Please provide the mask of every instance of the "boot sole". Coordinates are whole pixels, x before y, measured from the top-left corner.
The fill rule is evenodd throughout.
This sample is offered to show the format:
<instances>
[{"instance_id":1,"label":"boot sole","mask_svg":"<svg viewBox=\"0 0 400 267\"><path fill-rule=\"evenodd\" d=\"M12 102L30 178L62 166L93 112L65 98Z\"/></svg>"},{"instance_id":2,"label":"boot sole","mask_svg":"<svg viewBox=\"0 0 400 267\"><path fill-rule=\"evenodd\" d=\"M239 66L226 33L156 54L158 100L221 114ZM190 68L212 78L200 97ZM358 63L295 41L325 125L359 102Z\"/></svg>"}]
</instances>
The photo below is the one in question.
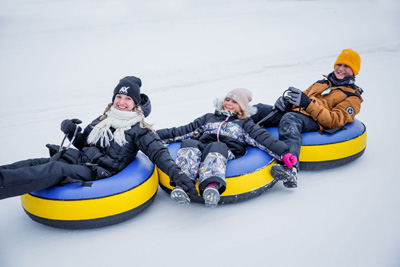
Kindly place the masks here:
<instances>
[{"instance_id":1,"label":"boot sole","mask_svg":"<svg viewBox=\"0 0 400 267\"><path fill-rule=\"evenodd\" d=\"M176 188L173 190L172 191L170 196L172 200L176 203L180 205L185 205L190 203L190 200L188 196L184 190L180 188Z\"/></svg>"},{"instance_id":2,"label":"boot sole","mask_svg":"<svg viewBox=\"0 0 400 267\"><path fill-rule=\"evenodd\" d=\"M218 203L220 199L220 195L217 189L216 189L212 187L208 187L210 188L206 188L203 193L203 199L204 197L206 207L214 208L217 207Z\"/></svg>"}]
</instances>

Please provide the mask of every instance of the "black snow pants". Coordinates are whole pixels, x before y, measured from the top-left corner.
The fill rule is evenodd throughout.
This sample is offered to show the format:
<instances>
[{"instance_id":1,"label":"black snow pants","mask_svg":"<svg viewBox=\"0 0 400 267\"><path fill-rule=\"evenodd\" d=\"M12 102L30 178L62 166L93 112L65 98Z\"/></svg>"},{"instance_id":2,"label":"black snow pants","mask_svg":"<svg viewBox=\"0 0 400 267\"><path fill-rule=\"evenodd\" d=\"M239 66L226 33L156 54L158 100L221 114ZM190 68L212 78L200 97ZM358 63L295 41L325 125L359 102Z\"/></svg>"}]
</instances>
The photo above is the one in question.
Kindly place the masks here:
<instances>
[{"instance_id":1,"label":"black snow pants","mask_svg":"<svg viewBox=\"0 0 400 267\"><path fill-rule=\"evenodd\" d=\"M303 114L291 111L288 112L274 111L273 106L261 104L256 105L258 111L257 114L253 115L252 118L256 123L261 120L273 111L275 114L261 124L261 126L266 127L272 127L277 126L278 128L279 139L288 145L292 154L299 158L301 146L302 138L302 133L308 132L319 131L319 125L310 117ZM299 160L296 164L297 169L299 169Z\"/></svg>"},{"instance_id":2,"label":"black snow pants","mask_svg":"<svg viewBox=\"0 0 400 267\"><path fill-rule=\"evenodd\" d=\"M60 161L51 161L50 158L37 158L35 159L30 159L21 161L8 165L0 166L0 199L3 199L24 194L54 186L58 184L67 177L83 181L95 180L96 176L95 172L88 166L75 164L71 164Z\"/></svg>"}]
</instances>

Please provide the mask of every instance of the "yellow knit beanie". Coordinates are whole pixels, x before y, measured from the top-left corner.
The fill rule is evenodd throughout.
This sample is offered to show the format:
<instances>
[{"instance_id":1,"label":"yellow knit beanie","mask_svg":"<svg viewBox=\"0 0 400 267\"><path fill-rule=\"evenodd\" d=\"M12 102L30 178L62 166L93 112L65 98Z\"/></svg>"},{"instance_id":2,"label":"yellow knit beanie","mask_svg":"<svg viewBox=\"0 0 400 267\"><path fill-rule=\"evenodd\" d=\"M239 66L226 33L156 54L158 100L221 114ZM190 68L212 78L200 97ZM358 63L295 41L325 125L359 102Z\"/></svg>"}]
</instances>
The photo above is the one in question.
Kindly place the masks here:
<instances>
[{"instance_id":1,"label":"yellow knit beanie","mask_svg":"<svg viewBox=\"0 0 400 267\"><path fill-rule=\"evenodd\" d=\"M361 59L358 53L351 49L346 49L342 51L342 52L338 57L334 65L335 66L338 64L343 64L348 65L352 70L355 77L359 72L361 65Z\"/></svg>"}]
</instances>

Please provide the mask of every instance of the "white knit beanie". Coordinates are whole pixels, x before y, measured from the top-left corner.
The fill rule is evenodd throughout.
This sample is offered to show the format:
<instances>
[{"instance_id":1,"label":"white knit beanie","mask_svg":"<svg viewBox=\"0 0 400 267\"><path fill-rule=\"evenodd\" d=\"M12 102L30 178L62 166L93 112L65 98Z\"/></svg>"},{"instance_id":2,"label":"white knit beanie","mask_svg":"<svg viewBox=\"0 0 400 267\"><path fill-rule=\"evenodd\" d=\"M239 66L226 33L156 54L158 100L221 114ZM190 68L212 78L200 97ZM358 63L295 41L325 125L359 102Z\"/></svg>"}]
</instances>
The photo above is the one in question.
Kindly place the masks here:
<instances>
[{"instance_id":1,"label":"white knit beanie","mask_svg":"<svg viewBox=\"0 0 400 267\"><path fill-rule=\"evenodd\" d=\"M228 94L227 94L225 98L229 98L235 100L239 105L243 111L246 111L247 110L249 106L249 102L253 101L252 100L252 92L246 89L242 88L239 88L231 90Z\"/></svg>"}]
</instances>

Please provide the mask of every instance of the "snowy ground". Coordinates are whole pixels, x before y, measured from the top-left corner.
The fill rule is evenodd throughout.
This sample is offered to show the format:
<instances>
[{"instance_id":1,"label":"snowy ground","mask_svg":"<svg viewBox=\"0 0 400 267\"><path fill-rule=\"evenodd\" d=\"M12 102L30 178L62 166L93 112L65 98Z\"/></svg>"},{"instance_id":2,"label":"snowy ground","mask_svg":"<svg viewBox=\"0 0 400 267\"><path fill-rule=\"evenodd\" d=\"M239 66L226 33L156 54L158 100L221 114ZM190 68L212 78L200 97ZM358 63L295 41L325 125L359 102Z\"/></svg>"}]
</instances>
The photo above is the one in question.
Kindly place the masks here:
<instances>
[{"instance_id":1,"label":"snowy ground","mask_svg":"<svg viewBox=\"0 0 400 267\"><path fill-rule=\"evenodd\" d=\"M357 118L367 125L368 143L365 154L358 160L346 166L331 170L299 173L299 188L289 191L279 183L269 192L255 199L238 204L221 206L212 210L198 204L182 207L171 202L167 194L160 190L153 205L140 215L124 223L99 229L80 231L59 230L33 222L23 211L18 197L0 201L0 267L40 266L338 266L400 266L400 215L398 207L400 201L397 153L400 143L397 135L400 128L399 118L397 77L400 63L400 3L395 0L278 1L274 0L225 1L221 0L185 1L72 0L68 1L2 0L0 4L0 126L0 165L27 158L47 156L46 143L60 144L62 136L58 126L63 119L78 117L86 124L101 113L111 98L111 93L119 79L127 75L135 75L143 80L143 92L150 96L153 108L151 116L146 120L158 128L181 125L213 109L212 100L237 86L253 90L253 103L272 103L289 85L305 89L313 82L332 71L335 58L344 48L352 48L361 54L362 66L356 82L365 90L362 110Z\"/></svg>"}]
</instances>

